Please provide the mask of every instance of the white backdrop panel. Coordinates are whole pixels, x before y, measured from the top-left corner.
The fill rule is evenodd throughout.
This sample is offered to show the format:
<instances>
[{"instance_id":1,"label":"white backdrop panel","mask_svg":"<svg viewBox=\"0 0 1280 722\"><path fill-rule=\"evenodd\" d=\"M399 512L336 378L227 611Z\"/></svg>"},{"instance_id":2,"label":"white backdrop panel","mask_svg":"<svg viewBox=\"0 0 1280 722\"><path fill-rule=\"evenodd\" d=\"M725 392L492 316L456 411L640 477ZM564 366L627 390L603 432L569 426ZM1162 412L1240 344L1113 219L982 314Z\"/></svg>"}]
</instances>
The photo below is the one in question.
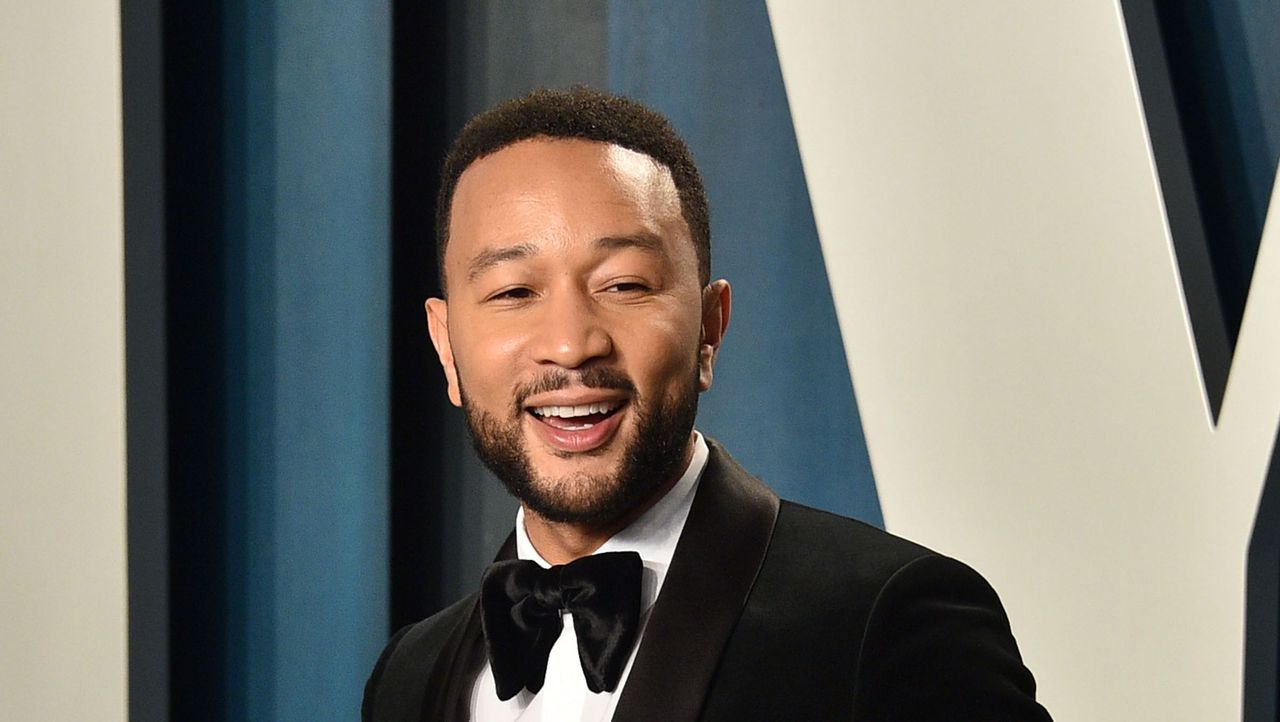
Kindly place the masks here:
<instances>
[{"instance_id":1,"label":"white backdrop panel","mask_svg":"<svg viewBox=\"0 0 1280 722\"><path fill-rule=\"evenodd\" d=\"M1272 207L1218 430L1206 404L1120 11L1114 1L1045 4L990 0L956 3L882 1L769 3L774 32L886 523L890 529L970 562L992 581L1006 603L1025 658L1040 682L1040 698L1057 718L1089 720L1226 720L1240 717L1245 553L1280 409L1280 211Z\"/></svg>"},{"instance_id":2,"label":"white backdrop panel","mask_svg":"<svg viewBox=\"0 0 1280 722\"><path fill-rule=\"evenodd\" d=\"M122 191L119 11L117 2L0 2L0 718L7 720L125 720L126 714L125 434Z\"/></svg>"}]
</instances>

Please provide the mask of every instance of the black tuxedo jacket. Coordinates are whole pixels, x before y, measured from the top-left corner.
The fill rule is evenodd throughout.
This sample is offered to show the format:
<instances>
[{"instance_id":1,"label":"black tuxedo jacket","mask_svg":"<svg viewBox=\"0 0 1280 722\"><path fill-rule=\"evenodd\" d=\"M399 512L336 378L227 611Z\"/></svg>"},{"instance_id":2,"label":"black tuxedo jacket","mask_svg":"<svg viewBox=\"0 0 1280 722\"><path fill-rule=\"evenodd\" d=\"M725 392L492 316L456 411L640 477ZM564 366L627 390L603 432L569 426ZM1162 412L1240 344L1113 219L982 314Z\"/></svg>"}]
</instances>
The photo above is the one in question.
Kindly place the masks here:
<instances>
[{"instance_id":1,"label":"black tuxedo jacket","mask_svg":"<svg viewBox=\"0 0 1280 722\"><path fill-rule=\"evenodd\" d=\"M1023 665L1003 609L993 589L970 567L860 522L782 501L709 439L710 456L665 580L612 719L621 721L734 720L904 720L1049 720L1048 713L1034 701L1035 682ZM471 687L485 659L477 593L425 620L402 629L388 642L366 686L362 717L368 722L466 719ZM509 539L499 557L514 557L514 543Z\"/></svg>"}]
</instances>

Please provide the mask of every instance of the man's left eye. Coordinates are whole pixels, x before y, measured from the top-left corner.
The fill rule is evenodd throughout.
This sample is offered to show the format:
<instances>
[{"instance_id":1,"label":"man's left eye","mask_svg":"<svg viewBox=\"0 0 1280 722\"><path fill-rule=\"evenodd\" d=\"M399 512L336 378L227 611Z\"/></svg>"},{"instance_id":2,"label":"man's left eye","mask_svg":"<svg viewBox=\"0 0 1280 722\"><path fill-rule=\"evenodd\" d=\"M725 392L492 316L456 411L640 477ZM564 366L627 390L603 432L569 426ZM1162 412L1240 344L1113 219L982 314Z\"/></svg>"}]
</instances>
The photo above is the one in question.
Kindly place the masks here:
<instances>
[{"instance_id":1,"label":"man's left eye","mask_svg":"<svg viewBox=\"0 0 1280 722\"><path fill-rule=\"evenodd\" d=\"M609 285L605 290L615 293L632 293L648 291L650 289L645 285L638 282L620 282Z\"/></svg>"}]
</instances>

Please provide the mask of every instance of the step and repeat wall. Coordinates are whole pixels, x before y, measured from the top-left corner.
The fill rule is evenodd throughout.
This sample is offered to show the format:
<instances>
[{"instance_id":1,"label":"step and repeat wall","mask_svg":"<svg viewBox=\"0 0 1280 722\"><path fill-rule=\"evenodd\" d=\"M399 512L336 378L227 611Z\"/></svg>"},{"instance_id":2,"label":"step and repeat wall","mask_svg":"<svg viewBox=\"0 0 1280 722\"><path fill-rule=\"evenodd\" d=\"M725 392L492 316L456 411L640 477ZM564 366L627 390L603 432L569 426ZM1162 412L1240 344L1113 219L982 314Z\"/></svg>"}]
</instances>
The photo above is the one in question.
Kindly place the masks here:
<instances>
[{"instance_id":1,"label":"step and repeat wall","mask_svg":"<svg viewBox=\"0 0 1280 722\"><path fill-rule=\"evenodd\" d=\"M202 6L133 1L115 4L7 5L0 13L0 671L0 716L22 719L352 719L372 661L390 630L469 592L513 521L514 505L472 455L458 414L444 402L422 325L420 298L432 290L431 179L447 139L471 113L535 87L584 83L632 96L667 114L694 150L712 199L715 274L734 283L735 317L698 424L786 497L872 522L971 563L999 590L1045 706L1062 720L1275 720L1280 582L1280 507L1275 446L1280 409L1280 216L1272 189L1280 146L1280 10L1242 0L1204 6L1119 0L1061 3L754 2L324 3L222 1ZM131 355L125 367L126 260Z\"/></svg>"}]
</instances>

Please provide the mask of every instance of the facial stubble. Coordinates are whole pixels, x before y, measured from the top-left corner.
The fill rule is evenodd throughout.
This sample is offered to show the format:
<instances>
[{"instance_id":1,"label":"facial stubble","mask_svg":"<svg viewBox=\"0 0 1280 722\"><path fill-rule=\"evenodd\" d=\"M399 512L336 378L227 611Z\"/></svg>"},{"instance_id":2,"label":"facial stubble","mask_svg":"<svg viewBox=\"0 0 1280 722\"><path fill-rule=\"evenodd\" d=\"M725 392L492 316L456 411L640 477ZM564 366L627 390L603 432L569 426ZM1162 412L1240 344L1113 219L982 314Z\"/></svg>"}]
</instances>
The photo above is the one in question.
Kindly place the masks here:
<instances>
[{"instance_id":1,"label":"facial stubble","mask_svg":"<svg viewBox=\"0 0 1280 722\"><path fill-rule=\"evenodd\" d=\"M696 415L698 403L698 367L696 361L689 382L673 398L645 399L636 394L634 384L622 373L605 367L574 373L581 386L630 391L629 413L633 414L636 432L624 451L618 469L612 474L577 472L555 479L544 477L533 466L522 429L525 413L522 401L535 389L540 392L567 387L575 375L558 371L515 393L514 411L503 421L469 403L460 379L460 395L472 444L481 460L525 507L549 522L599 525L610 522L649 498L656 489L679 473ZM616 437L606 446L583 455L598 455L619 441Z\"/></svg>"}]
</instances>

